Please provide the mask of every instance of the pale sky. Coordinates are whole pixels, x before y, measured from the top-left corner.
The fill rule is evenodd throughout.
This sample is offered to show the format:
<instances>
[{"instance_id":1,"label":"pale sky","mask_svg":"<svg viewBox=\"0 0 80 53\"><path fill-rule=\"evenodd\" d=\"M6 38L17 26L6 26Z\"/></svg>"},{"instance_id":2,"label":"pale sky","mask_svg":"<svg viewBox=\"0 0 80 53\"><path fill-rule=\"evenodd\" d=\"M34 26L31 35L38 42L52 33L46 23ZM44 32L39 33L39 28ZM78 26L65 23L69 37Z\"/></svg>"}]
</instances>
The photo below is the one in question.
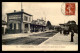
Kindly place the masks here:
<instances>
[{"instance_id":1,"label":"pale sky","mask_svg":"<svg viewBox=\"0 0 80 53\"><path fill-rule=\"evenodd\" d=\"M64 12L64 7L65 9L64 4L62 1L61 3L59 2L55 3L57 2L22 2L22 6L24 6L22 8L25 10L23 11L30 14L34 16L33 17L34 20L43 18L45 21L45 17L46 17L46 21L50 20L48 21L50 21L52 25L59 25L61 23L66 23L68 21L72 20L76 21L76 24L78 24L78 5L76 2L75 6L76 4L76 9L75 13L76 11L75 15L67 16L63 14L65 12L62 13L61 9L63 9ZM19 11L21 10L21 6L21 2L3 2L2 5L2 17L3 21L5 16L6 17L5 21L6 19L7 21L6 13L14 12L14 10Z\"/></svg>"}]
</instances>

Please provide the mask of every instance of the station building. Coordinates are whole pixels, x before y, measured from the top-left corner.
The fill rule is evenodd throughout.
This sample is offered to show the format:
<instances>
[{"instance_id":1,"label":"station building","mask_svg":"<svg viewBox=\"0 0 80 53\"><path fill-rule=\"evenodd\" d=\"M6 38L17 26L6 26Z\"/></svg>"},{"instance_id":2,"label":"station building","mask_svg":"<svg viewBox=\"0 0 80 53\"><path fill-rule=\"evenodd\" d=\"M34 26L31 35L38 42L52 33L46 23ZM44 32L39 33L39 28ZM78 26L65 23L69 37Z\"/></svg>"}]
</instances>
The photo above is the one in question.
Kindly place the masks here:
<instances>
[{"instance_id":1,"label":"station building","mask_svg":"<svg viewBox=\"0 0 80 53\"><path fill-rule=\"evenodd\" d=\"M21 11L16 12L16 10L13 10L15 11L11 13L7 13L7 30L8 28L7 32L10 33L28 33L32 32L45 31L46 27L46 21L45 21L42 19L33 20L33 15L27 13L23 11L23 9L21 9Z\"/></svg>"}]
</instances>

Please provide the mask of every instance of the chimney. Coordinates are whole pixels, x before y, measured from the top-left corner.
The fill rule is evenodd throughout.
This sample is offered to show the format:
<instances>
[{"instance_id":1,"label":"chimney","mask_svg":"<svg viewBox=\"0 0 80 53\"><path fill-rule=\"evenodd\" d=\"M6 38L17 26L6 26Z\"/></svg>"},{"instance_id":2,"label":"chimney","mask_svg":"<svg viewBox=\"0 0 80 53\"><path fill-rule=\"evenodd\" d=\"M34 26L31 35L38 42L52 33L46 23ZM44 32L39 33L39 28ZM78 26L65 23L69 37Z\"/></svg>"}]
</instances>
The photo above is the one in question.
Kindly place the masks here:
<instances>
[{"instance_id":1,"label":"chimney","mask_svg":"<svg viewBox=\"0 0 80 53\"><path fill-rule=\"evenodd\" d=\"M22 12L25 10L21 9L21 13Z\"/></svg>"},{"instance_id":2,"label":"chimney","mask_svg":"<svg viewBox=\"0 0 80 53\"><path fill-rule=\"evenodd\" d=\"M13 11L16 12L16 10Z\"/></svg>"}]
</instances>

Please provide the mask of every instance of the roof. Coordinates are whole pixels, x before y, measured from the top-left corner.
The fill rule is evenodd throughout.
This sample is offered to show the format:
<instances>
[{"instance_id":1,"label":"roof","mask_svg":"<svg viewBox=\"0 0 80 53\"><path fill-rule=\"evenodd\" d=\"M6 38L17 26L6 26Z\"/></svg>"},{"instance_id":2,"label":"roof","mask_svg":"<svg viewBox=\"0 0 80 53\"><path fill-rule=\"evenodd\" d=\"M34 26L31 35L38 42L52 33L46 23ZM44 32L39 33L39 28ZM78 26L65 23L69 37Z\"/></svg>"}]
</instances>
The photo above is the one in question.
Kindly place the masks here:
<instances>
[{"instance_id":1,"label":"roof","mask_svg":"<svg viewBox=\"0 0 80 53\"><path fill-rule=\"evenodd\" d=\"M70 24L67 23L63 23L65 24L58 24L61 25L66 26L64 25L68 26Z\"/></svg>"},{"instance_id":2,"label":"roof","mask_svg":"<svg viewBox=\"0 0 80 53\"><path fill-rule=\"evenodd\" d=\"M37 20L32 20L31 24L36 24Z\"/></svg>"},{"instance_id":3,"label":"roof","mask_svg":"<svg viewBox=\"0 0 80 53\"><path fill-rule=\"evenodd\" d=\"M46 20L41 19L37 19L37 20L44 21Z\"/></svg>"},{"instance_id":4,"label":"roof","mask_svg":"<svg viewBox=\"0 0 80 53\"><path fill-rule=\"evenodd\" d=\"M63 24L58 24L61 25L65 25Z\"/></svg>"},{"instance_id":5,"label":"roof","mask_svg":"<svg viewBox=\"0 0 80 53\"><path fill-rule=\"evenodd\" d=\"M32 16L32 15L25 12L19 11L17 12L7 13L8 15L11 14L16 14L23 13L27 15Z\"/></svg>"},{"instance_id":6,"label":"roof","mask_svg":"<svg viewBox=\"0 0 80 53\"><path fill-rule=\"evenodd\" d=\"M2 25L6 25L8 23L6 21L2 20Z\"/></svg>"},{"instance_id":7,"label":"roof","mask_svg":"<svg viewBox=\"0 0 80 53\"><path fill-rule=\"evenodd\" d=\"M31 24L40 25L40 26L44 26L44 25L39 23L39 21L37 24L37 20L32 20Z\"/></svg>"},{"instance_id":8,"label":"roof","mask_svg":"<svg viewBox=\"0 0 80 53\"><path fill-rule=\"evenodd\" d=\"M69 26L71 24L66 23L63 25Z\"/></svg>"}]
</instances>

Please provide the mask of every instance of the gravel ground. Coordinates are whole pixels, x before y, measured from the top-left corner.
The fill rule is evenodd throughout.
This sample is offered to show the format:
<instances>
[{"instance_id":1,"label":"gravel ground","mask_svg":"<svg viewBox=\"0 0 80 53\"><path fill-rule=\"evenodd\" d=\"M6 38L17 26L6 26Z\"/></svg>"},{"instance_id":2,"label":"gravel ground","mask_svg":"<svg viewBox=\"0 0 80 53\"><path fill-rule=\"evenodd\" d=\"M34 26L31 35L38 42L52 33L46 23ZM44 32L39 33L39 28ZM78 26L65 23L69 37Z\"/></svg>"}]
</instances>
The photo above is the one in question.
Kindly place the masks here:
<instances>
[{"instance_id":1,"label":"gravel ground","mask_svg":"<svg viewBox=\"0 0 80 53\"><path fill-rule=\"evenodd\" d=\"M17 45L15 44L19 45L23 45L25 44L32 45L37 45L48 39L49 38L38 38L26 37L20 37L22 38L12 39L6 39L2 40L3 42L3 44L10 45Z\"/></svg>"},{"instance_id":2,"label":"gravel ground","mask_svg":"<svg viewBox=\"0 0 80 53\"><path fill-rule=\"evenodd\" d=\"M2 39L2 44L5 45L25 45L23 44L32 45L38 45L45 41L46 40L50 37L54 36L56 33L51 32L47 32L45 33L35 34L25 37L20 37L12 39Z\"/></svg>"}]
</instances>

